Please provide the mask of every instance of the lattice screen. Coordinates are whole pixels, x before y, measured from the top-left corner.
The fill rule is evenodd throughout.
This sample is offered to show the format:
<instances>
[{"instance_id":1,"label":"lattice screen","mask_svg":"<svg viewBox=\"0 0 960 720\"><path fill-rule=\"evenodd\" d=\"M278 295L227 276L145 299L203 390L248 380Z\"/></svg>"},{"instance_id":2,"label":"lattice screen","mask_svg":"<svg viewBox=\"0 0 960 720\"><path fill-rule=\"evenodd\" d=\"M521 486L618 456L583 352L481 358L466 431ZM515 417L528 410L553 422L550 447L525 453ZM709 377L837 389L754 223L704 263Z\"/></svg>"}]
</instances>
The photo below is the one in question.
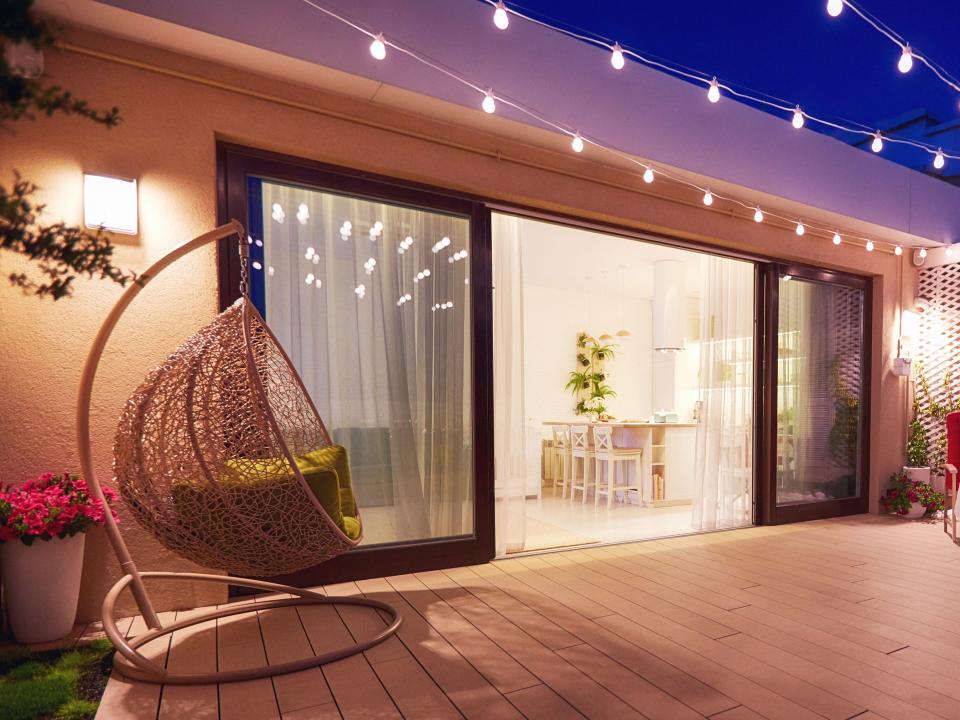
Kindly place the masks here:
<instances>
[{"instance_id":1,"label":"lattice screen","mask_svg":"<svg viewBox=\"0 0 960 720\"><path fill-rule=\"evenodd\" d=\"M918 296L929 301L929 308L918 316L918 335L913 352L914 362L920 365L929 385L933 399L941 403L949 402L948 392L944 385L944 378L948 372L952 373L954 392L960 392L960 262L922 270L919 274ZM924 419L932 449L944 444L945 427L933 420ZM918 398L922 411L928 410L929 402L918 390Z\"/></svg>"}]
</instances>

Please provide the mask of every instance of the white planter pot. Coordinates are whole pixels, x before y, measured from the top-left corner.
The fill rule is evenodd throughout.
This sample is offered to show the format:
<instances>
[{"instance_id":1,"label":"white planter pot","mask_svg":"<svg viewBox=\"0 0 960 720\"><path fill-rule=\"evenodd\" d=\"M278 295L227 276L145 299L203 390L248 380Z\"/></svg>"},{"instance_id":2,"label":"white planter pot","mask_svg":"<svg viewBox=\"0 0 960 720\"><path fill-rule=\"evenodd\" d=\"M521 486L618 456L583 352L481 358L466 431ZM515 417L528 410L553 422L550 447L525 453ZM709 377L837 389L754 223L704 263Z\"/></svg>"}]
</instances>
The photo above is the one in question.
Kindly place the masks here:
<instances>
[{"instance_id":1,"label":"white planter pot","mask_svg":"<svg viewBox=\"0 0 960 720\"><path fill-rule=\"evenodd\" d=\"M85 535L80 533L68 538L34 542L29 547L18 540L3 543L0 547L4 596L8 615L15 639L21 643L38 643L56 640L69 634L74 624L78 603Z\"/></svg>"},{"instance_id":2,"label":"white planter pot","mask_svg":"<svg viewBox=\"0 0 960 720\"><path fill-rule=\"evenodd\" d=\"M930 482L931 471L931 467L908 467L904 466L903 470L911 481L918 481L928 483Z\"/></svg>"},{"instance_id":3,"label":"white planter pot","mask_svg":"<svg viewBox=\"0 0 960 720\"><path fill-rule=\"evenodd\" d=\"M900 516L907 519L918 519L923 517L927 510L926 506L921 503L911 503L911 506L907 513Z\"/></svg>"}]
</instances>

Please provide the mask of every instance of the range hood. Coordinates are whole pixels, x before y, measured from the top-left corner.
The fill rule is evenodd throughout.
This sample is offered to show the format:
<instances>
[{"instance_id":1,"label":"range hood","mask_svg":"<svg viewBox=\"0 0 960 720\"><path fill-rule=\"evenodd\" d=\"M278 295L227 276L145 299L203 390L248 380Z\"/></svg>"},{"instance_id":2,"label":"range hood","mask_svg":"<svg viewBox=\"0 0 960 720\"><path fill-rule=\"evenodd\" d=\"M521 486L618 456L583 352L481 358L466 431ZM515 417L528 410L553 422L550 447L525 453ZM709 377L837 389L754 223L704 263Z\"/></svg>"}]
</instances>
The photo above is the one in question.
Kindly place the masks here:
<instances>
[{"instance_id":1,"label":"range hood","mask_svg":"<svg viewBox=\"0 0 960 720\"><path fill-rule=\"evenodd\" d=\"M661 353L673 353L684 349L685 305L685 279L684 264L677 260L660 260L655 262L653 268L654 288L652 304L653 320L653 349Z\"/></svg>"}]
</instances>

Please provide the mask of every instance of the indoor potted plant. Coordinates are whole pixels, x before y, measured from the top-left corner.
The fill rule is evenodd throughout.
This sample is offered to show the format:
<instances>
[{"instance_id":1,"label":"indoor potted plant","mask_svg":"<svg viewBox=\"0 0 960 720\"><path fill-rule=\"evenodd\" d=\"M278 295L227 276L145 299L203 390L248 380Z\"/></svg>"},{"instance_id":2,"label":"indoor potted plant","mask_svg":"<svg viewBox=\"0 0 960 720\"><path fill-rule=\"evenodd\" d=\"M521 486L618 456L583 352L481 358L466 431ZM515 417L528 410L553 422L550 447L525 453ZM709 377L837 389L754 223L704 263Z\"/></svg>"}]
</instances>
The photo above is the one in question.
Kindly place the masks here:
<instances>
[{"instance_id":1,"label":"indoor potted plant","mask_svg":"<svg viewBox=\"0 0 960 720\"><path fill-rule=\"evenodd\" d=\"M931 470L929 459L930 453L930 443L926 429L920 417L919 407L915 401L914 406L914 415L909 427L906 452L907 465L902 470L910 479L929 484L930 480Z\"/></svg>"},{"instance_id":2,"label":"indoor potted plant","mask_svg":"<svg viewBox=\"0 0 960 720\"><path fill-rule=\"evenodd\" d=\"M48 473L36 479L4 487L0 491L0 557L2 561L2 581L8 615L15 639L22 643L39 643L57 639L68 634L73 626L77 608L83 556L85 530L105 523L105 509L100 501L90 496L86 483L77 475ZM108 502L115 500L114 491L103 488Z\"/></svg>"},{"instance_id":3,"label":"indoor potted plant","mask_svg":"<svg viewBox=\"0 0 960 720\"><path fill-rule=\"evenodd\" d=\"M934 490L930 483L911 479L905 471L901 471L890 476L890 486L883 497L883 501L888 511L908 519L915 519L923 517L927 512L943 511L944 506L944 494Z\"/></svg>"}]
</instances>

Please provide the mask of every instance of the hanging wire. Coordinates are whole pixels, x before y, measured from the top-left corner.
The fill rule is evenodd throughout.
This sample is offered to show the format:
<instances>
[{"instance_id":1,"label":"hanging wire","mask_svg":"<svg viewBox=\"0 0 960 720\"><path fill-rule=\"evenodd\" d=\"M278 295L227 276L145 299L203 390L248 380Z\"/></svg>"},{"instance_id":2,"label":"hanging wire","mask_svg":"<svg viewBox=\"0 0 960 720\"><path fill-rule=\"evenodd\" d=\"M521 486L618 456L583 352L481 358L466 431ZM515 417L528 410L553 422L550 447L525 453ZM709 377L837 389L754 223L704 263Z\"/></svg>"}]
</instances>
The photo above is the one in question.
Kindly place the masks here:
<instances>
[{"instance_id":1,"label":"hanging wire","mask_svg":"<svg viewBox=\"0 0 960 720\"><path fill-rule=\"evenodd\" d=\"M685 178L675 171L668 171L611 146L567 124L551 119L545 114L509 97L495 93L478 83L469 80L455 70L432 59L422 53L372 31L338 13L324 7L314 0L300 0L306 5L372 39L380 39L386 47L392 48L415 61L484 96L488 96L545 126L619 159L653 172L655 176L681 186L694 189L701 193L740 207L752 214L761 207L758 203L744 201L730 195L718 193L697 182ZM879 243L893 249L900 247L896 242L876 241L854 232L840 232L839 228L806 222L797 217L764 210L762 214L791 224L802 225L806 231L812 230L826 238L832 238L837 234L841 234L844 242L859 241L869 248ZM512 8L508 8L508 12L573 37L579 37L570 31L555 28L541 21L525 17ZM613 50L613 46L585 35L578 39ZM764 100L771 106L793 113L796 108L783 106ZM684 76L702 82L703 78L684 71ZM623 52L647 62L642 57L624 47ZM960 157L943 153L944 157L959 159ZM719 85L730 92L734 92L728 85ZM668 72L678 72L663 64ZM895 141L884 134L883 140ZM496 6L492 0L481 1ZM933 246L942 246L935 241L930 241ZM865 131L867 135L874 136L875 132ZM803 113L805 118L814 119L810 115Z\"/></svg>"}]
</instances>

